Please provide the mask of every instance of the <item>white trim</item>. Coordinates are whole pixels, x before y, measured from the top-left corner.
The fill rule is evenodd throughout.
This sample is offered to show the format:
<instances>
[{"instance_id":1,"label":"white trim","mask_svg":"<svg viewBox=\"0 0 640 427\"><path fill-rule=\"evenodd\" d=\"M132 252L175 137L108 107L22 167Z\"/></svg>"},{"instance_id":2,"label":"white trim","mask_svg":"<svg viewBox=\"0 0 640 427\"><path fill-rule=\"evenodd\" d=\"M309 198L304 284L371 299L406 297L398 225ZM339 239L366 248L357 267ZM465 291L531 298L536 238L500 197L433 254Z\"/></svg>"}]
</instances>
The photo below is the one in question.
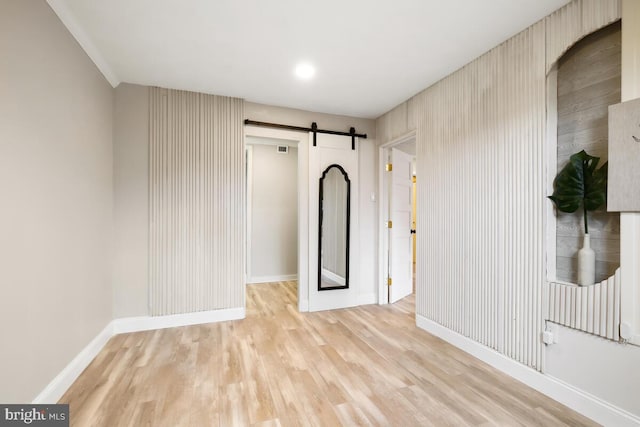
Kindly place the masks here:
<instances>
[{"instance_id":1,"label":"white trim","mask_svg":"<svg viewBox=\"0 0 640 427\"><path fill-rule=\"evenodd\" d=\"M620 212L621 226L620 236L621 240L621 257L620 261L621 281L621 330L623 333L622 338L626 339L629 344L640 345L640 266L637 260L640 253L640 214L635 212Z\"/></svg>"},{"instance_id":2,"label":"white trim","mask_svg":"<svg viewBox=\"0 0 640 427\"><path fill-rule=\"evenodd\" d=\"M263 146L271 146L273 147L284 146L288 148L297 148L299 142L280 138L268 138L255 136L251 135L246 135L254 138L250 142L246 142L246 146L256 146L254 145Z\"/></svg>"},{"instance_id":3,"label":"white trim","mask_svg":"<svg viewBox=\"0 0 640 427\"><path fill-rule=\"evenodd\" d=\"M135 332L193 325L210 323L242 319L246 317L246 311L244 307L225 309L162 316L148 316L132 317L116 319L112 321L114 335L125 333Z\"/></svg>"},{"instance_id":4,"label":"white trim","mask_svg":"<svg viewBox=\"0 0 640 427\"><path fill-rule=\"evenodd\" d=\"M113 320L83 349L71 361L39 394L31 403L35 404L57 403L64 394L84 370L100 352L111 338L117 334L193 325L242 319L246 317L246 311L244 307L225 309L155 317L149 316L122 318Z\"/></svg>"},{"instance_id":5,"label":"white trim","mask_svg":"<svg viewBox=\"0 0 640 427\"><path fill-rule=\"evenodd\" d=\"M386 222L389 216L388 211L389 200L388 181L385 171L385 165L387 162L389 149L395 146L409 141L413 138L417 144L416 129L405 134L381 145L380 144L378 158L379 159L378 174L379 180L378 185L379 205L378 203L379 215L378 247L379 275L378 302L381 305L388 304L388 287L387 283L388 271L388 262L387 258L388 244L388 234L386 226Z\"/></svg>"},{"instance_id":6,"label":"white trim","mask_svg":"<svg viewBox=\"0 0 640 427\"><path fill-rule=\"evenodd\" d=\"M275 282L286 281L291 281L298 280L298 274L291 274L289 275L263 276L250 277L246 284L255 284Z\"/></svg>"},{"instance_id":7,"label":"white trim","mask_svg":"<svg viewBox=\"0 0 640 427\"><path fill-rule=\"evenodd\" d=\"M251 280L252 274L251 268L252 264L252 228L253 206L252 202L253 196L253 146L250 144L246 144L246 136L245 139L246 173L246 190L245 195L246 211L245 216L246 220L245 229L245 282L250 283L254 282Z\"/></svg>"},{"instance_id":8,"label":"white trim","mask_svg":"<svg viewBox=\"0 0 640 427\"><path fill-rule=\"evenodd\" d=\"M638 260L640 256L640 212L620 212L620 240L621 302L621 325L628 342L640 346L640 264ZM621 12L622 24L622 44L621 101L625 102L640 97L640 47L637 42L640 24L640 4L634 0L623 0Z\"/></svg>"},{"instance_id":9,"label":"white trim","mask_svg":"<svg viewBox=\"0 0 640 427\"><path fill-rule=\"evenodd\" d=\"M371 293L363 294L358 295L358 305L362 305L377 304L378 300L377 298L377 294L374 292Z\"/></svg>"},{"instance_id":10,"label":"white trim","mask_svg":"<svg viewBox=\"0 0 640 427\"><path fill-rule=\"evenodd\" d=\"M391 148L397 145L402 144L406 142L408 142L412 139L416 138L416 130L412 130L385 143L381 145L380 144L380 148Z\"/></svg>"},{"instance_id":11,"label":"white trim","mask_svg":"<svg viewBox=\"0 0 640 427\"><path fill-rule=\"evenodd\" d=\"M93 340L74 357L71 361L38 395L32 402L34 404L50 404L57 403L64 394L73 383L98 354L113 335L113 322L110 322Z\"/></svg>"},{"instance_id":12,"label":"white trim","mask_svg":"<svg viewBox=\"0 0 640 427\"><path fill-rule=\"evenodd\" d=\"M496 351L447 328L425 317L416 314L416 323L418 327L440 338L521 382L601 424L614 426L640 426L640 417L639 417L555 378L532 369Z\"/></svg>"},{"instance_id":13,"label":"white trim","mask_svg":"<svg viewBox=\"0 0 640 427\"><path fill-rule=\"evenodd\" d=\"M380 147L378 155L379 163L378 169L379 173L378 193L379 197L378 210L379 225L378 238L378 262L379 266L378 285L378 304L383 305L388 303L388 287L386 281L388 274L388 259L387 255L388 241L388 234L386 226L386 222L388 215L388 181L385 175L386 172L385 167L388 157L387 149Z\"/></svg>"},{"instance_id":14,"label":"white trim","mask_svg":"<svg viewBox=\"0 0 640 427\"><path fill-rule=\"evenodd\" d=\"M48 4L71 34L110 84L115 88L122 82L118 78L82 27L78 23L73 14L67 6L65 0L47 0Z\"/></svg>"},{"instance_id":15,"label":"white trim","mask_svg":"<svg viewBox=\"0 0 640 427\"><path fill-rule=\"evenodd\" d=\"M298 310L301 312L309 312L309 255L308 244L310 231L309 224L309 134L303 134L297 133L298 137L298 225Z\"/></svg>"}]
</instances>

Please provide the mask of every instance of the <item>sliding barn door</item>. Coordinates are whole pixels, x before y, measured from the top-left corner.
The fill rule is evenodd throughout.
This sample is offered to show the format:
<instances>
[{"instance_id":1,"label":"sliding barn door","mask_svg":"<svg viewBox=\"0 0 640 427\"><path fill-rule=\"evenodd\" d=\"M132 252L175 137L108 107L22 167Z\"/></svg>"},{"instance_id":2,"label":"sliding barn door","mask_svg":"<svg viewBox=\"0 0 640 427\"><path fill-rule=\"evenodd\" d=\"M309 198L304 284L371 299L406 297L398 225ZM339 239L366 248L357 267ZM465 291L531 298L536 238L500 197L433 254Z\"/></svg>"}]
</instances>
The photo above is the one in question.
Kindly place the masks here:
<instances>
[{"instance_id":1,"label":"sliding barn door","mask_svg":"<svg viewBox=\"0 0 640 427\"><path fill-rule=\"evenodd\" d=\"M337 309L354 306L358 304L357 297L359 288L358 259L359 252L358 219L358 146L357 139L353 150L351 137L322 134L316 134L316 147L310 144L309 163L310 178L309 223L309 311ZM311 133L310 141L314 140Z\"/></svg>"}]
</instances>

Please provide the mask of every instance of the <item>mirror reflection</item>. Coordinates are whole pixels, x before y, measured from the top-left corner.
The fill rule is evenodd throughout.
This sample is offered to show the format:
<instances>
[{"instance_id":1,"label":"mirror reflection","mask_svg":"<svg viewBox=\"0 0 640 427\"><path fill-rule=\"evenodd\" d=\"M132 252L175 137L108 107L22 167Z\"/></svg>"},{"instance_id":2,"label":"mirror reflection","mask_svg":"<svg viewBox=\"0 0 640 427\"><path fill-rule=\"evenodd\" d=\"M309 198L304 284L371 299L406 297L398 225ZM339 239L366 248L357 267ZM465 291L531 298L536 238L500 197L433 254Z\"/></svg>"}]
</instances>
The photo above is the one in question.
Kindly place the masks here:
<instances>
[{"instance_id":1,"label":"mirror reflection","mask_svg":"<svg viewBox=\"0 0 640 427\"><path fill-rule=\"evenodd\" d=\"M318 274L318 290L343 289L348 288L349 284L349 224L350 202L350 182L347 174L341 166L333 164L324 171L320 179L319 222L319 251Z\"/></svg>"}]
</instances>

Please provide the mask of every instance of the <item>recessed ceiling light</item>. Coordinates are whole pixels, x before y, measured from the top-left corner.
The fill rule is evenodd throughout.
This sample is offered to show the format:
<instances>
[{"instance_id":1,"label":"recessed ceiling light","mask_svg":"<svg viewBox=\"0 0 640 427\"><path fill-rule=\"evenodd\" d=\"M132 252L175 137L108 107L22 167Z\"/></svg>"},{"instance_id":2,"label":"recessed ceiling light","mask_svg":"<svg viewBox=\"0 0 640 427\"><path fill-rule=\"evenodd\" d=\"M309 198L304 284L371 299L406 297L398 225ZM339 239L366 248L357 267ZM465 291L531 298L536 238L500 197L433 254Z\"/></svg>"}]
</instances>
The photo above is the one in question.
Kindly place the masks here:
<instances>
[{"instance_id":1,"label":"recessed ceiling light","mask_svg":"<svg viewBox=\"0 0 640 427\"><path fill-rule=\"evenodd\" d=\"M315 75L315 69L311 64L307 63L301 63L296 66L295 71L296 76L301 79L307 80L311 78Z\"/></svg>"}]
</instances>

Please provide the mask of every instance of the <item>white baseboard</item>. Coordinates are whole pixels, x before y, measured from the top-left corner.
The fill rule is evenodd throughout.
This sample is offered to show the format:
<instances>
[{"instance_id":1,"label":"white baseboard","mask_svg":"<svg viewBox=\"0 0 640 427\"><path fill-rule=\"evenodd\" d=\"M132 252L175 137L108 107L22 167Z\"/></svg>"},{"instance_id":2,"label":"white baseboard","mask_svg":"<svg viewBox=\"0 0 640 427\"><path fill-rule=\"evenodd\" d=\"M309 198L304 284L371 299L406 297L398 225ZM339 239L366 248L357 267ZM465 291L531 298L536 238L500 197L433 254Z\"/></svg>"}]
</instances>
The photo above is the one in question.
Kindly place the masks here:
<instances>
[{"instance_id":1,"label":"white baseboard","mask_svg":"<svg viewBox=\"0 0 640 427\"><path fill-rule=\"evenodd\" d=\"M494 350L468 338L420 315L416 315L416 323L418 327L444 340L488 364L555 400L605 426L640 426L640 418L599 398L552 377L541 373L518 362Z\"/></svg>"},{"instance_id":2,"label":"white baseboard","mask_svg":"<svg viewBox=\"0 0 640 427\"><path fill-rule=\"evenodd\" d=\"M50 404L57 403L67 390L104 347L110 338L118 334L176 327L233 320L245 318L247 312L243 306L238 308L216 310L164 316L147 316L116 319L110 322L41 392L33 401L32 404Z\"/></svg>"},{"instance_id":3,"label":"white baseboard","mask_svg":"<svg viewBox=\"0 0 640 427\"><path fill-rule=\"evenodd\" d=\"M377 304L378 302L376 293L366 293L368 294L364 294L358 295L358 305L362 305Z\"/></svg>"},{"instance_id":4,"label":"white baseboard","mask_svg":"<svg viewBox=\"0 0 640 427\"><path fill-rule=\"evenodd\" d=\"M224 309L163 316L150 316L132 317L112 320L114 335L133 332L161 329L184 326L217 322L242 319L245 318L245 307L240 308Z\"/></svg>"},{"instance_id":5,"label":"white baseboard","mask_svg":"<svg viewBox=\"0 0 640 427\"><path fill-rule=\"evenodd\" d=\"M309 301L307 300L301 300L303 301L299 301L299 305L298 308L300 312L308 312L309 310Z\"/></svg>"},{"instance_id":6,"label":"white baseboard","mask_svg":"<svg viewBox=\"0 0 640 427\"><path fill-rule=\"evenodd\" d=\"M112 321L91 341L91 342L76 355L73 359L35 398L32 403L35 404L56 404L68 389L84 370L98 354L113 335Z\"/></svg>"},{"instance_id":7,"label":"white baseboard","mask_svg":"<svg viewBox=\"0 0 640 427\"><path fill-rule=\"evenodd\" d=\"M257 276L251 277L247 280L247 284L252 284L265 283L285 281L291 281L298 280L298 276L296 273L291 275L266 276Z\"/></svg>"}]
</instances>

